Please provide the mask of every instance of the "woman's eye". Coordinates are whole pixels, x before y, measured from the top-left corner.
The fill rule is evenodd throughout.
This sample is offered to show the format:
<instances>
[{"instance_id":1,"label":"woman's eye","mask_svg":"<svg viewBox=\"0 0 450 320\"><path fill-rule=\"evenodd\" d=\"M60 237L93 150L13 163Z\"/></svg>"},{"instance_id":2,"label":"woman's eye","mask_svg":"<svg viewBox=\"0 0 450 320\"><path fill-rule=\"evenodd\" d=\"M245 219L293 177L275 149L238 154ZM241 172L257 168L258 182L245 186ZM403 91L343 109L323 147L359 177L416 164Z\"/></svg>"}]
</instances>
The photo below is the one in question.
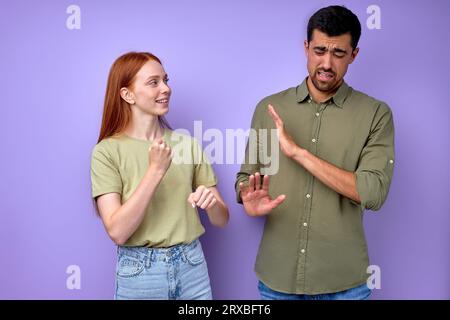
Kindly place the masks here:
<instances>
[{"instance_id":1,"label":"woman's eye","mask_svg":"<svg viewBox=\"0 0 450 320\"><path fill-rule=\"evenodd\" d=\"M170 82L169 81L169 78L165 78L164 81L166 83Z\"/></svg>"}]
</instances>

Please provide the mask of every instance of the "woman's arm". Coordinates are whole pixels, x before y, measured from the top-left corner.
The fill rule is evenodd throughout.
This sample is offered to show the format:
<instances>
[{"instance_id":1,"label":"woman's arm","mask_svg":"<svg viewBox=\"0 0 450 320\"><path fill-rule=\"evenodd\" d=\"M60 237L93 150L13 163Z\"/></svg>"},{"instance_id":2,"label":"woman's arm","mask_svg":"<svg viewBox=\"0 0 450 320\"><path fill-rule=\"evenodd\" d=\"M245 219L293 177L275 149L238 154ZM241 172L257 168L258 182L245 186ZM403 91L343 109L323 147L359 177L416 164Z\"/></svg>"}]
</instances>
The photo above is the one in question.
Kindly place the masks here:
<instances>
[{"instance_id":1,"label":"woman's arm","mask_svg":"<svg viewBox=\"0 0 450 320\"><path fill-rule=\"evenodd\" d=\"M150 165L140 183L130 198L122 205L119 193L110 193L102 195L97 198L97 204L101 218L109 236L117 245L123 245L137 229L144 218L146 209L150 202L159 184L170 166L171 160L171 149L161 140L154 142L149 150Z\"/></svg>"}]
</instances>

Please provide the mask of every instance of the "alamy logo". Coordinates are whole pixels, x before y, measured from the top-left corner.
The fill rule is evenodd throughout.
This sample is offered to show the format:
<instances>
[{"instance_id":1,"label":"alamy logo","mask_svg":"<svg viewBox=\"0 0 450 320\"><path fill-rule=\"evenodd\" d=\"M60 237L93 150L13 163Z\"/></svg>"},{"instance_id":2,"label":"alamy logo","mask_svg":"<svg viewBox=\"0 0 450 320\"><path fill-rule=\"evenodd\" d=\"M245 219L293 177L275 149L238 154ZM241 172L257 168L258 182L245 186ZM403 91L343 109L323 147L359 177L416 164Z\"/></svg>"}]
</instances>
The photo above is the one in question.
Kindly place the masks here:
<instances>
[{"instance_id":1,"label":"alamy logo","mask_svg":"<svg viewBox=\"0 0 450 320\"><path fill-rule=\"evenodd\" d=\"M381 10L379 6L375 5L371 5L366 9L367 14L371 14L370 15L367 19L366 24L368 29L370 30L377 29L381 29Z\"/></svg>"},{"instance_id":2,"label":"alamy logo","mask_svg":"<svg viewBox=\"0 0 450 320\"><path fill-rule=\"evenodd\" d=\"M79 266L77 265L69 265L66 270L66 273L69 274L69 275L66 281L66 285L67 289L72 290L76 289L79 290L81 289L81 270Z\"/></svg>"},{"instance_id":3,"label":"alamy logo","mask_svg":"<svg viewBox=\"0 0 450 320\"><path fill-rule=\"evenodd\" d=\"M277 173L279 168L279 139L277 133L277 129L250 129L246 130L240 129L226 129L225 134L220 130L216 128L210 128L203 131L202 121L194 121L194 132L193 136L204 149L205 157L213 164L239 164L244 162L243 155L245 154L246 142L248 142L248 153L244 163L251 164L260 164L261 168L260 172L264 175L273 175ZM179 134L170 139L176 144L173 148L173 157L172 162L179 164L196 164L202 162L201 150L195 150L195 158L191 157L190 131L181 128L174 131Z\"/></svg>"},{"instance_id":4,"label":"alamy logo","mask_svg":"<svg viewBox=\"0 0 450 320\"><path fill-rule=\"evenodd\" d=\"M371 274L367 280L367 287L370 289L381 289L381 270L379 266L377 265L371 265L367 267L366 273L367 273Z\"/></svg>"},{"instance_id":5,"label":"alamy logo","mask_svg":"<svg viewBox=\"0 0 450 320\"><path fill-rule=\"evenodd\" d=\"M67 14L71 14L67 17L66 24L67 29L72 30L77 30L81 29L81 10L79 6L75 5L71 5L67 7L66 12Z\"/></svg>"},{"instance_id":6,"label":"alamy logo","mask_svg":"<svg viewBox=\"0 0 450 320\"><path fill-rule=\"evenodd\" d=\"M79 6L72 4L67 7L66 13L71 15L67 17L66 23L66 27L70 30L77 30L81 29L81 10ZM366 21L367 28L371 30L376 29L381 29L381 8L377 5L371 5L367 7L366 13L370 15Z\"/></svg>"}]
</instances>

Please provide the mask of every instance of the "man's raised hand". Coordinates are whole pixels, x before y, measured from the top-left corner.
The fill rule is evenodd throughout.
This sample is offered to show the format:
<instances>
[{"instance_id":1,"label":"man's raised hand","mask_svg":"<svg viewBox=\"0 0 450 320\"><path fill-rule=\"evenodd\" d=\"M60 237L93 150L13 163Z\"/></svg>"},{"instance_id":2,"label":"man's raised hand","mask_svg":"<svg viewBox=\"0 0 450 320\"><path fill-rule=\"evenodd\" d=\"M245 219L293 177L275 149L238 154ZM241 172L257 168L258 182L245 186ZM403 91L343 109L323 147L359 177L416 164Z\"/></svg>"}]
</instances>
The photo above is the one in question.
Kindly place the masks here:
<instances>
[{"instance_id":1,"label":"man's raised hand","mask_svg":"<svg viewBox=\"0 0 450 320\"><path fill-rule=\"evenodd\" d=\"M269 186L269 176L267 175L264 176L262 186L261 183L261 176L258 172L254 175L250 175L249 180L248 186L246 186L241 182L239 186L241 198L244 206L245 211L251 216L263 216L268 214L285 200L286 196L285 195L281 195L276 198L272 200L268 194Z\"/></svg>"}]
</instances>

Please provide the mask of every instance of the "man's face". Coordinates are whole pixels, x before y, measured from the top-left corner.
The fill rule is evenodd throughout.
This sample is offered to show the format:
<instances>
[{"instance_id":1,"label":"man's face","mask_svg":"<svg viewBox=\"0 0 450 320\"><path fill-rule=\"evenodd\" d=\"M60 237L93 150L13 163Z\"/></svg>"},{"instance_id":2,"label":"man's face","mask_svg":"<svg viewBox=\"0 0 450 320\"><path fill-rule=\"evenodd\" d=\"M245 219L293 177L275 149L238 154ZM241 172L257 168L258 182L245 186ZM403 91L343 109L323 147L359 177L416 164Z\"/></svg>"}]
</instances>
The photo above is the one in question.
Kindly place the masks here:
<instances>
[{"instance_id":1,"label":"man's face","mask_svg":"<svg viewBox=\"0 0 450 320\"><path fill-rule=\"evenodd\" d=\"M325 93L332 93L340 86L347 71L348 65L353 62L359 50L357 47L354 51L351 45L351 35L348 33L338 36L331 37L320 31L314 28L310 43L305 40L304 46L307 59L307 67L310 79L316 89Z\"/></svg>"}]
</instances>

